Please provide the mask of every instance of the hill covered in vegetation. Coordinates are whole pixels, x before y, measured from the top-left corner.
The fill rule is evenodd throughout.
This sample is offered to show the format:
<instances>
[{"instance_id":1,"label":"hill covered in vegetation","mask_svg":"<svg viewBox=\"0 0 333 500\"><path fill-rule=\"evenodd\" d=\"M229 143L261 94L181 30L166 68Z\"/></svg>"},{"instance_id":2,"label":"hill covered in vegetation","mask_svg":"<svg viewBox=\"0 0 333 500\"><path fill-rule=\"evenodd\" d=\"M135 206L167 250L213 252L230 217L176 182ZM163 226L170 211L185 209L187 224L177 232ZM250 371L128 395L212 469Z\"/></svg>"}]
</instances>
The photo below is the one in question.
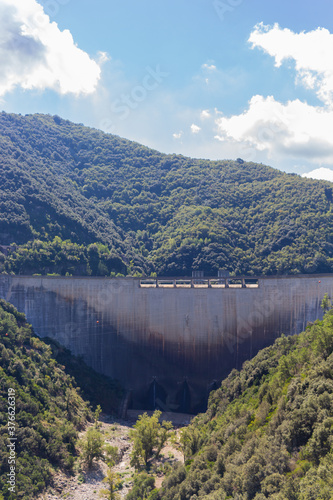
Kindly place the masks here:
<instances>
[{"instance_id":1,"label":"hill covered in vegetation","mask_svg":"<svg viewBox=\"0 0 333 500\"><path fill-rule=\"evenodd\" d=\"M221 267L235 274L265 274L333 272L333 245L332 184L291 175L260 164L241 161L211 161L187 158L180 155L165 155L133 142L48 115L19 115L0 113L0 120L0 271L25 274L48 273L91 275L111 275L155 272L159 275L190 275L193 269L200 269L213 276Z\"/></svg>"},{"instance_id":2,"label":"hill covered in vegetation","mask_svg":"<svg viewBox=\"0 0 333 500\"><path fill-rule=\"evenodd\" d=\"M242 500L331 500L333 492L333 312L331 308L322 320L311 325L300 335L278 338L273 346L266 348L250 361L245 362L240 373L234 369L218 390L211 394L207 412L196 417L192 424L184 431L181 440L186 463L170 470L158 494L155 489L152 498L163 500L194 500L198 499L215 500L237 499Z\"/></svg>"},{"instance_id":3,"label":"hill covered in vegetation","mask_svg":"<svg viewBox=\"0 0 333 500\"><path fill-rule=\"evenodd\" d=\"M51 347L32 334L30 326L26 323L24 314L20 313L11 305L1 300L0 305L0 498L7 500L17 499L28 500L34 498L50 484L55 471L59 470L72 474L75 458L78 454L77 448L78 432L84 428L87 422L92 420L91 409L82 396L89 396L93 391L92 383L96 382L95 397L103 395L96 404L109 397L112 406L121 394L117 384L113 384L83 365L81 361L71 357L68 352L56 345L58 358L68 366L61 365L53 358ZM9 479L10 467L14 467L15 479L15 490L11 493ZM88 380L84 392L77 387L76 379L83 383ZM112 411L109 400L105 405L105 409ZM8 445L14 446L12 450Z\"/></svg>"}]
</instances>

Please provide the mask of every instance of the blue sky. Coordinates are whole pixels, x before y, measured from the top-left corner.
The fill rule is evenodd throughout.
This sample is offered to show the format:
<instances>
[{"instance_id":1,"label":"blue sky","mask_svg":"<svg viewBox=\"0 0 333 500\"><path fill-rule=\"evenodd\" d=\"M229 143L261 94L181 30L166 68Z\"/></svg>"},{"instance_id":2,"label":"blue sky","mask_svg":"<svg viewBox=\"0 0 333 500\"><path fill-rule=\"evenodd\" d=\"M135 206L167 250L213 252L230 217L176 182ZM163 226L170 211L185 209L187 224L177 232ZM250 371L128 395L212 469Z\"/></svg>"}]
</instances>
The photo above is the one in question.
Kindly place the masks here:
<instances>
[{"instance_id":1,"label":"blue sky","mask_svg":"<svg viewBox=\"0 0 333 500\"><path fill-rule=\"evenodd\" d=\"M164 152L213 159L238 158L265 163L286 171L333 179L333 5L331 0L304 1L222 0L126 0L121 2L113 0L0 0L0 61L2 69L0 76L0 98L3 110L22 114L39 112L54 114L131 139Z\"/></svg>"}]
</instances>

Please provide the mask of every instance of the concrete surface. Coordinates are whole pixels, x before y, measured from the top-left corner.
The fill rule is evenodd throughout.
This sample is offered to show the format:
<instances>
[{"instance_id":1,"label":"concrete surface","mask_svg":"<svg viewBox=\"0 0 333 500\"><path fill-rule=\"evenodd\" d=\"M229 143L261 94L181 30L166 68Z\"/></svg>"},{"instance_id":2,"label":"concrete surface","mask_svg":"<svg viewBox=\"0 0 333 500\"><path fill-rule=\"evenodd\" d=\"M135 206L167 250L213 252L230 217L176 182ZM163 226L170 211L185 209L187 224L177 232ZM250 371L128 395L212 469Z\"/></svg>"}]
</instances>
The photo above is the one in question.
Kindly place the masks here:
<instances>
[{"instance_id":1,"label":"concrete surface","mask_svg":"<svg viewBox=\"0 0 333 500\"><path fill-rule=\"evenodd\" d=\"M208 394L234 367L240 368L244 360L251 358L261 348L270 344L283 333L288 335L301 332L308 323L322 317L320 305L325 293L333 296L333 275L315 275L259 278L258 288L232 288L140 287L140 279L122 278L39 277L9 276L0 275L0 296L13 304L19 311L24 312L38 336L54 338L77 355L82 355L85 361L96 370L119 380L128 391L132 391L132 408L153 409L157 406L164 411L194 412L202 409Z\"/></svg>"}]
</instances>

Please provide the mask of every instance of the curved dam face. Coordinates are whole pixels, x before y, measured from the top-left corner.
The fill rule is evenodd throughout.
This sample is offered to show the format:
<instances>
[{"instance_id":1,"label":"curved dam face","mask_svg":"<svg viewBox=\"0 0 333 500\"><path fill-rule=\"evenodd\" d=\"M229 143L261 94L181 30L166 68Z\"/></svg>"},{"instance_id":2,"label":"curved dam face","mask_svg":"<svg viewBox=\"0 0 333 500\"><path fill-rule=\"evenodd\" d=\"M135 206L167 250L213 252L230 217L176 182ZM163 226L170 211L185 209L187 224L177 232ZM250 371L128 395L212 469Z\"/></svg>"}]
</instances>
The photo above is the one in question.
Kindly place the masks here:
<instances>
[{"instance_id":1,"label":"curved dam face","mask_svg":"<svg viewBox=\"0 0 333 500\"><path fill-rule=\"evenodd\" d=\"M194 412L203 409L208 393L234 368L240 368L243 362L256 354L259 349L271 344L283 333L287 335L302 332L308 323L322 317L321 302L325 293L333 296L333 274L259 278L255 284L232 284L228 286L211 283L194 285L172 283L158 286L133 278L30 277L16 276L0 276L0 297L10 302L27 317L37 335L54 339L85 360L95 370L119 380L126 389L132 391L132 407L140 409L159 407L164 410Z\"/></svg>"}]
</instances>

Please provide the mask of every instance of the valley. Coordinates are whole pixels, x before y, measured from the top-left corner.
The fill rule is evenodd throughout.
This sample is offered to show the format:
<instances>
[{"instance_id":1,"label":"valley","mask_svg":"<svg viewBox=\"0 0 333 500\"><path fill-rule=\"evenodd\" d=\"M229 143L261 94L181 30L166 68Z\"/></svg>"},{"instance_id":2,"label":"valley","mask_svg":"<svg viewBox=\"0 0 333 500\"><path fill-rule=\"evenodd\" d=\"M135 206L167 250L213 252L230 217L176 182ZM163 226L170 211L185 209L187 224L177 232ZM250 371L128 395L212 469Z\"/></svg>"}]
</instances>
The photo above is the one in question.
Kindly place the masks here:
<instances>
[{"instance_id":1,"label":"valley","mask_svg":"<svg viewBox=\"0 0 333 500\"><path fill-rule=\"evenodd\" d=\"M333 246L332 185L329 181L311 180L241 159L213 161L163 154L133 142L50 115L19 115L0 113L0 417L0 500L42 500L116 498L132 500L266 500L330 500L332 491L333 353ZM14 433L18 443L8 451L9 430ZM9 471L16 490L13 495L6 482Z\"/></svg>"}]
</instances>

